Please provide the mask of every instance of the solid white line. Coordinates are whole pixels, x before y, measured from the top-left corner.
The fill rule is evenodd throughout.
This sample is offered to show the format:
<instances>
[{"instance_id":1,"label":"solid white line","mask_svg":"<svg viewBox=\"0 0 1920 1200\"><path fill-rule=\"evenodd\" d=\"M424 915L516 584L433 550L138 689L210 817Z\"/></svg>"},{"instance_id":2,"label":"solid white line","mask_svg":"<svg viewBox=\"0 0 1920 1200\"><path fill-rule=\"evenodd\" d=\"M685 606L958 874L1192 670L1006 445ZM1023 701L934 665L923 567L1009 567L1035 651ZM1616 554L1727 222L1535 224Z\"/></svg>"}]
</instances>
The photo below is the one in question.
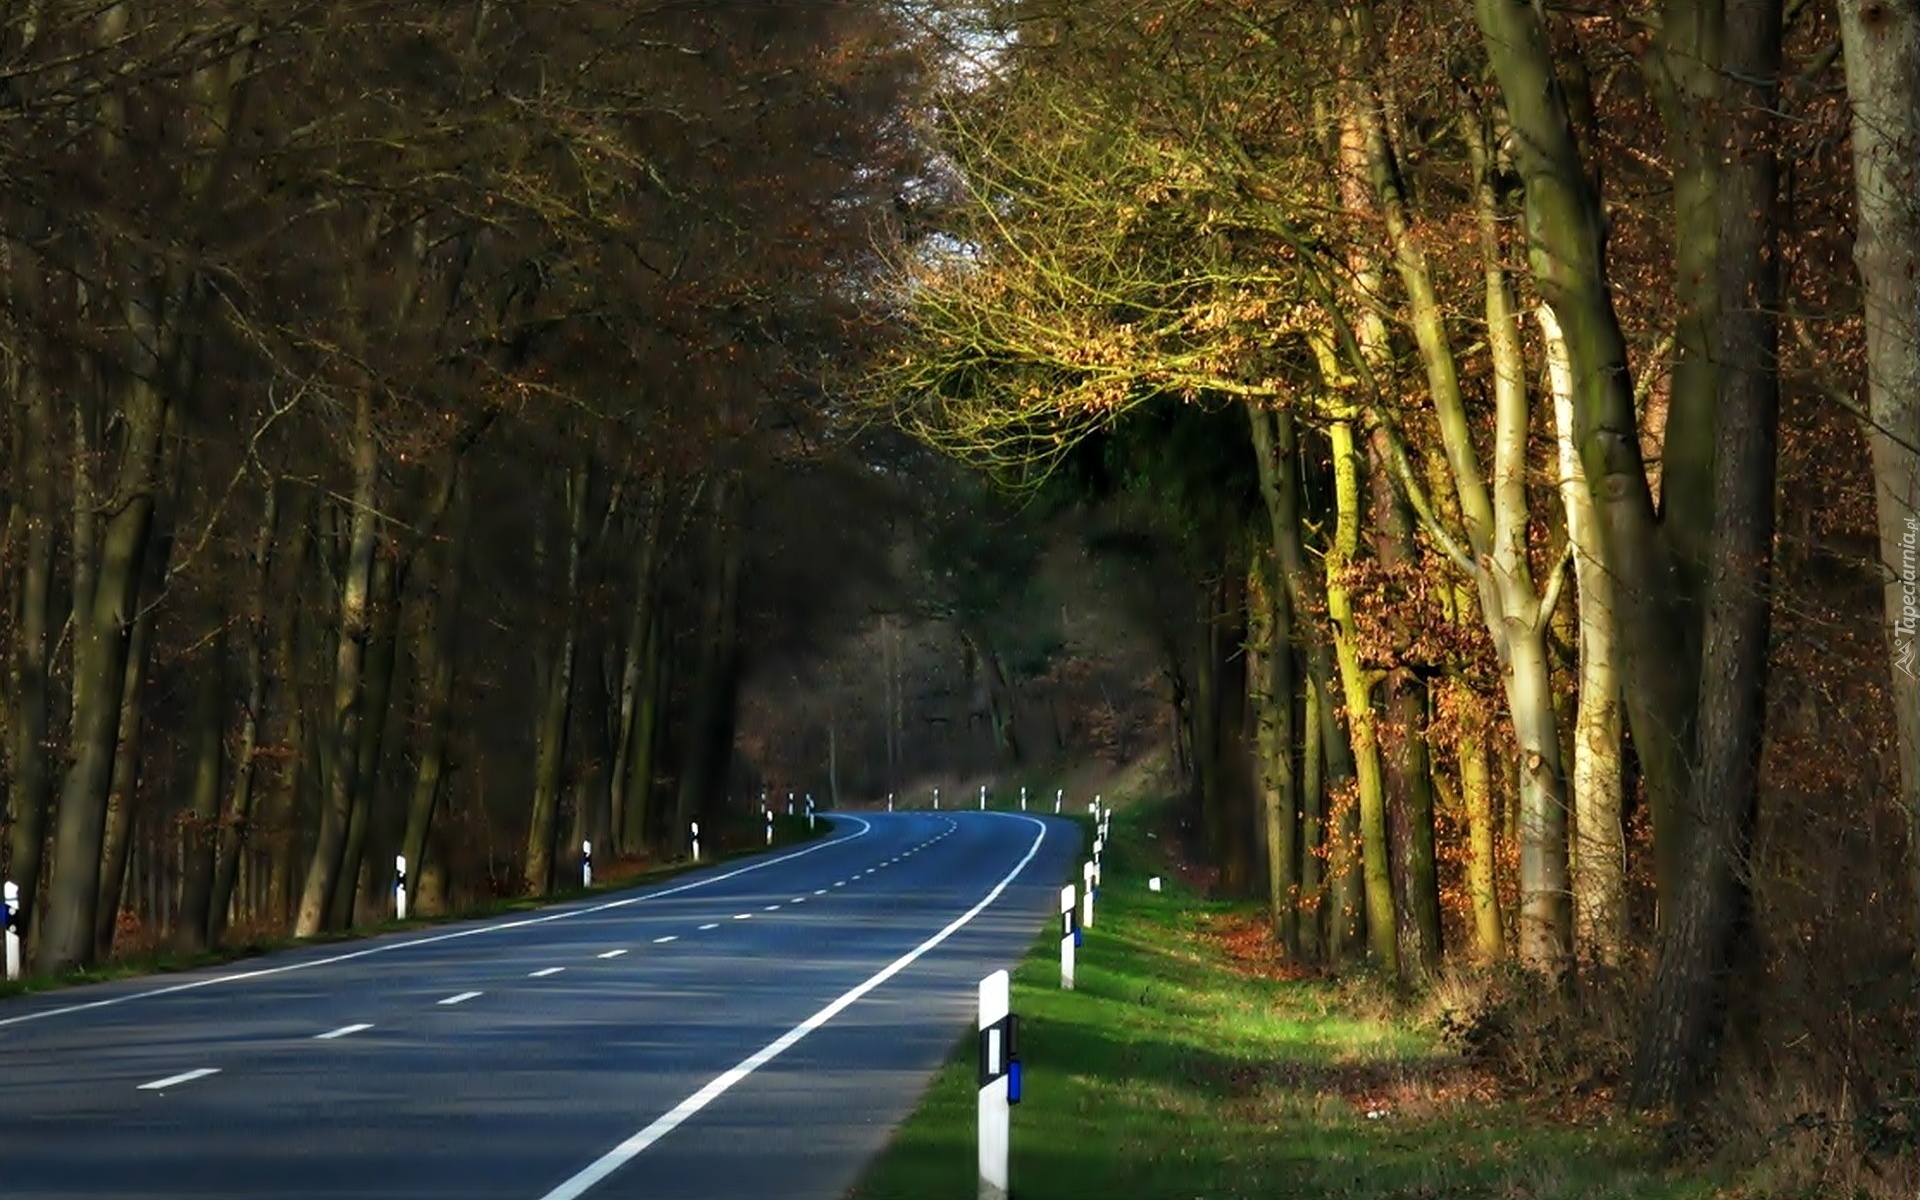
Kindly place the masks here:
<instances>
[{"instance_id":1,"label":"solid white line","mask_svg":"<svg viewBox=\"0 0 1920 1200\"><path fill-rule=\"evenodd\" d=\"M606 951L596 956L597 958L605 960L619 957L626 954L627 950L623 948Z\"/></svg>"},{"instance_id":2,"label":"solid white line","mask_svg":"<svg viewBox=\"0 0 1920 1200\"><path fill-rule=\"evenodd\" d=\"M677 940L678 935L666 935L653 939L654 944L665 944Z\"/></svg>"},{"instance_id":3,"label":"solid white line","mask_svg":"<svg viewBox=\"0 0 1920 1200\"><path fill-rule=\"evenodd\" d=\"M699 931L708 931L720 927L718 922L704 924L699 927Z\"/></svg>"},{"instance_id":4,"label":"solid white line","mask_svg":"<svg viewBox=\"0 0 1920 1200\"><path fill-rule=\"evenodd\" d=\"M1046 825L1036 819L1012 814L998 814L1037 825L1040 831L1023 858L976 904L918 946L845 993L771 1043L745 1059L546 1194L539 1200L575 1200L746 1078L951 937L993 903L1034 858L1046 836Z\"/></svg>"},{"instance_id":5,"label":"solid white line","mask_svg":"<svg viewBox=\"0 0 1920 1200\"><path fill-rule=\"evenodd\" d=\"M484 993L477 991L468 991L445 998L437 1002L439 1005L446 1006L458 1005L472 999L480 997Z\"/></svg>"},{"instance_id":6,"label":"solid white line","mask_svg":"<svg viewBox=\"0 0 1920 1200\"><path fill-rule=\"evenodd\" d=\"M347 1025L315 1036L314 1040L335 1040L374 1027L369 1023L358 1023Z\"/></svg>"},{"instance_id":7,"label":"solid white line","mask_svg":"<svg viewBox=\"0 0 1920 1200\"><path fill-rule=\"evenodd\" d=\"M608 911L704 887L827 849L860 838L871 831L871 824L858 816L844 817L861 825L859 832L829 839L778 857L755 861L731 871L672 887L581 908L566 909L536 917L476 927L399 942L384 943L318 959L210 977L164 987L0 1019L0 1028L228 983L246 981L357 960L369 956L543 924Z\"/></svg>"},{"instance_id":8,"label":"solid white line","mask_svg":"<svg viewBox=\"0 0 1920 1200\"><path fill-rule=\"evenodd\" d=\"M562 966L553 966L529 973L529 977L534 978L539 978L548 977L563 972L566 968Z\"/></svg>"},{"instance_id":9,"label":"solid white line","mask_svg":"<svg viewBox=\"0 0 1920 1200\"><path fill-rule=\"evenodd\" d=\"M138 1085L138 1090L161 1090L174 1085L181 1084L219 1073L220 1068L200 1068L148 1083Z\"/></svg>"}]
</instances>

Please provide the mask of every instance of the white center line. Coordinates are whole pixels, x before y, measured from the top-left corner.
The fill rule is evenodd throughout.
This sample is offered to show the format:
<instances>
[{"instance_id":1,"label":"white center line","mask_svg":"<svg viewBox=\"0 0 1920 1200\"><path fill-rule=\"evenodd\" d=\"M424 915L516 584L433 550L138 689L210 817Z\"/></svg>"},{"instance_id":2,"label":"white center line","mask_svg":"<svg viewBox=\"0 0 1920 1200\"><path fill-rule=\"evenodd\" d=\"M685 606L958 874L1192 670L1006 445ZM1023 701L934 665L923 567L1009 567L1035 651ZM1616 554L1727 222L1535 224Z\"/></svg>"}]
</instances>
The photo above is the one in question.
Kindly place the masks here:
<instances>
[{"instance_id":1,"label":"white center line","mask_svg":"<svg viewBox=\"0 0 1920 1200\"><path fill-rule=\"evenodd\" d=\"M613 959L625 955L628 951L623 948L606 951L596 956L600 959Z\"/></svg>"},{"instance_id":2,"label":"white center line","mask_svg":"<svg viewBox=\"0 0 1920 1200\"><path fill-rule=\"evenodd\" d=\"M804 896L796 896L789 901L790 904L795 904L804 903L808 899Z\"/></svg>"},{"instance_id":3,"label":"white center line","mask_svg":"<svg viewBox=\"0 0 1920 1200\"><path fill-rule=\"evenodd\" d=\"M782 906L776 903L764 907L762 911L770 912L779 910Z\"/></svg>"},{"instance_id":4,"label":"white center line","mask_svg":"<svg viewBox=\"0 0 1920 1200\"><path fill-rule=\"evenodd\" d=\"M567 968L560 966L554 966L535 971L530 973L529 977L536 978L548 977L560 973Z\"/></svg>"},{"instance_id":5,"label":"white center line","mask_svg":"<svg viewBox=\"0 0 1920 1200\"><path fill-rule=\"evenodd\" d=\"M677 940L678 935L666 935L653 939L654 944L665 944Z\"/></svg>"},{"instance_id":6,"label":"white center line","mask_svg":"<svg viewBox=\"0 0 1920 1200\"><path fill-rule=\"evenodd\" d=\"M831 886L836 888L845 886L846 880L842 880L840 881L835 881Z\"/></svg>"},{"instance_id":7,"label":"white center line","mask_svg":"<svg viewBox=\"0 0 1920 1200\"><path fill-rule=\"evenodd\" d=\"M314 1040L332 1040L348 1036L374 1027L369 1023L357 1023L347 1025L315 1036Z\"/></svg>"},{"instance_id":8,"label":"white center line","mask_svg":"<svg viewBox=\"0 0 1920 1200\"><path fill-rule=\"evenodd\" d=\"M137 1090L161 1090L177 1084L181 1084L219 1073L220 1068L201 1068L140 1085Z\"/></svg>"},{"instance_id":9,"label":"white center line","mask_svg":"<svg viewBox=\"0 0 1920 1200\"><path fill-rule=\"evenodd\" d=\"M1041 829L1024 857L983 898L928 939L713 1080L660 1117L618 1144L543 1196L540 1200L576 1200L742 1081L953 936L995 902L1035 857L1046 835L1046 827L1035 819L1022 817Z\"/></svg>"},{"instance_id":10,"label":"white center line","mask_svg":"<svg viewBox=\"0 0 1920 1200\"><path fill-rule=\"evenodd\" d=\"M474 927L404 941L384 942L336 955L190 980L182 983L82 1003L34 1011L0 1019L0 1028L225 984L261 979L296 971L315 969L376 955L473 937L515 930L606 912L687 892L790 861L866 836L872 829L870 822L851 816L844 819L860 824L859 832L841 837L832 837L790 853L755 860L737 869L670 887L582 907L566 907L537 916Z\"/></svg>"},{"instance_id":11,"label":"white center line","mask_svg":"<svg viewBox=\"0 0 1920 1200\"><path fill-rule=\"evenodd\" d=\"M445 998L437 1002L439 1005L448 1006L460 1004L472 999L480 997L483 993L478 991L468 991Z\"/></svg>"},{"instance_id":12,"label":"white center line","mask_svg":"<svg viewBox=\"0 0 1920 1200\"><path fill-rule=\"evenodd\" d=\"M709 931L719 927L719 923L715 922L701 925L698 931Z\"/></svg>"},{"instance_id":13,"label":"white center line","mask_svg":"<svg viewBox=\"0 0 1920 1200\"><path fill-rule=\"evenodd\" d=\"M812 895L819 896L827 894L827 889L816 889Z\"/></svg>"},{"instance_id":14,"label":"white center line","mask_svg":"<svg viewBox=\"0 0 1920 1200\"><path fill-rule=\"evenodd\" d=\"M743 920L750 919L752 915L751 913L741 913L734 916L733 920Z\"/></svg>"}]
</instances>

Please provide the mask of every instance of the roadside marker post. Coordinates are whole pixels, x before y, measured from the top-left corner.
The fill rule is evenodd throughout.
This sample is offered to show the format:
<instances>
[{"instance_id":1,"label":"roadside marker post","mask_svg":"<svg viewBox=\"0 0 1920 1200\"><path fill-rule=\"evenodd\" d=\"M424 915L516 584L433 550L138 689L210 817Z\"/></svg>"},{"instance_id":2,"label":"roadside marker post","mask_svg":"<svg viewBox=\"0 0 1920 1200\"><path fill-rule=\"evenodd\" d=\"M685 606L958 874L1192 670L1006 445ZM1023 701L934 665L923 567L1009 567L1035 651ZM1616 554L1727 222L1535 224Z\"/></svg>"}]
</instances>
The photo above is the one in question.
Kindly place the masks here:
<instances>
[{"instance_id":1,"label":"roadside marker post","mask_svg":"<svg viewBox=\"0 0 1920 1200\"><path fill-rule=\"evenodd\" d=\"M1061 986L1062 990L1075 990L1075 949L1080 937L1075 887L1071 883L1062 887L1060 895L1061 929L1060 958Z\"/></svg>"},{"instance_id":2,"label":"roadside marker post","mask_svg":"<svg viewBox=\"0 0 1920 1200\"><path fill-rule=\"evenodd\" d=\"M1017 1042L1017 1019L1010 1010L1010 976L1002 969L979 981L978 1200L1007 1200L1009 1187L1010 1107L1020 1101L1020 1067Z\"/></svg>"},{"instance_id":3,"label":"roadside marker post","mask_svg":"<svg viewBox=\"0 0 1920 1200\"><path fill-rule=\"evenodd\" d=\"M5 956L5 978L9 981L19 980L21 972L20 908L18 884L7 880L0 890L0 929L4 930Z\"/></svg>"},{"instance_id":4,"label":"roadside marker post","mask_svg":"<svg viewBox=\"0 0 1920 1200\"><path fill-rule=\"evenodd\" d=\"M770 847L773 843L774 831L774 818L772 810L769 809L765 815L765 829L766 845Z\"/></svg>"},{"instance_id":5,"label":"roadside marker post","mask_svg":"<svg viewBox=\"0 0 1920 1200\"><path fill-rule=\"evenodd\" d=\"M1061 814L1064 800L1064 791L1061 789L1056 791L1056 801L1053 814L1057 815Z\"/></svg>"},{"instance_id":6,"label":"roadside marker post","mask_svg":"<svg viewBox=\"0 0 1920 1200\"><path fill-rule=\"evenodd\" d=\"M394 889L395 914L398 921L407 919L408 902L407 887L407 863L404 855L396 855L395 862L396 875Z\"/></svg>"},{"instance_id":7,"label":"roadside marker post","mask_svg":"<svg viewBox=\"0 0 1920 1200\"><path fill-rule=\"evenodd\" d=\"M1090 929L1094 926L1094 888L1095 866L1091 861L1087 861L1083 864L1082 927Z\"/></svg>"},{"instance_id":8,"label":"roadside marker post","mask_svg":"<svg viewBox=\"0 0 1920 1200\"><path fill-rule=\"evenodd\" d=\"M987 806L987 787L983 784L980 789L979 798L979 807L983 812Z\"/></svg>"},{"instance_id":9,"label":"roadside marker post","mask_svg":"<svg viewBox=\"0 0 1920 1200\"><path fill-rule=\"evenodd\" d=\"M938 811L940 806L939 801L939 787L934 787L932 794L933 810Z\"/></svg>"},{"instance_id":10,"label":"roadside marker post","mask_svg":"<svg viewBox=\"0 0 1920 1200\"><path fill-rule=\"evenodd\" d=\"M1023 785L1020 791L1020 812L1027 812L1027 788Z\"/></svg>"},{"instance_id":11,"label":"roadside marker post","mask_svg":"<svg viewBox=\"0 0 1920 1200\"><path fill-rule=\"evenodd\" d=\"M1156 876L1150 878L1148 884L1149 891L1157 893L1162 890L1162 881L1160 877Z\"/></svg>"},{"instance_id":12,"label":"roadside marker post","mask_svg":"<svg viewBox=\"0 0 1920 1200\"><path fill-rule=\"evenodd\" d=\"M815 827L815 816L816 812L815 803L813 797L809 794L806 798L806 813L809 832L813 831Z\"/></svg>"},{"instance_id":13,"label":"roadside marker post","mask_svg":"<svg viewBox=\"0 0 1920 1200\"><path fill-rule=\"evenodd\" d=\"M887 810L890 814L894 812L894 794L890 792L888 796L888 806Z\"/></svg>"},{"instance_id":14,"label":"roadside marker post","mask_svg":"<svg viewBox=\"0 0 1920 1200\"><path fill-rule=\"evenodd\" d=\"M590 840L582 840L582 858L581 867L583 888L591 888L593 879L592 864L592 846Z\"/></svg>"},{"instance_id":15,"label":"roadside marker post","mask_svg":"<svg viewBox=\"0 0 1920 1200\"><path fill-rule=\"evenodd\" d=\"M691 851L692 861L696 863L700 862L700 834L698 821L691 823Z\"/></svg>"}]
</instances>

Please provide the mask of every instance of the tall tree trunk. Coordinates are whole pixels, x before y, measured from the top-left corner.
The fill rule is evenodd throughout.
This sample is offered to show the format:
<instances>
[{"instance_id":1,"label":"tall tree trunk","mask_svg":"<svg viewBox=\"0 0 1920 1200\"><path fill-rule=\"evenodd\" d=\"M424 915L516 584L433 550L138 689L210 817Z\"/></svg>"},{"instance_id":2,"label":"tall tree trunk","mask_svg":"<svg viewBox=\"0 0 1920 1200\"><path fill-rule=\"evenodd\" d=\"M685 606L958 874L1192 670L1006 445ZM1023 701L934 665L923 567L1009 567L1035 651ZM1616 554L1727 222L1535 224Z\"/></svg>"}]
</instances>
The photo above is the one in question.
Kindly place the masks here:
<instances>
[{"instance_id":1,"label":"tall tree trunk","mask_svg":"<svg viewBox=\"0 0 1920 1200\"><path fill-rule=\"evenodd\" d=\"M644 847L655 831L654 806L654 776L661 713L667 702L667 682L664 617L659 604L654 604L645 631L638 704L628 757L623 843L630 852ZM665 830L665 845L677 849L684 830Z\"/></svg>"},{"instance_id":2,"label":"tall tree trunk","mask_svg":"<svg viewBox=\"0 0 1920 1200\"><path fill-rule=\"evenodd\" d=\"M535 742L534 778L525 857L525 889L529 895L545 895L553 886L553 859L558 831L558 814L574 691L573 678L579 637L581 565L590 479L585 465L571 469L565 479L566 522L564 555L563 610L558 633L550 639L546 659L539 674L542 688Z\"/></svg>"},{"instance_id":3,"label":"tall tree trunk","mask_svg":"<svg viewBox=\"0 0 1920 1200\"><path fill-rule=\"evenodd\" d=\"M460 613L467 545L472 530L464 479L455 478L457 508L442 558L422 608L420 633L415 650L421 718L421 746L400 849L408 864L407 887L410 904L418 897L425 874L434 820L442 798L452 722L452 703L456 661L453 639Z\"/></svg>"},{"instance_id":4,"label":"tall tree trunk","mask_svg":"<svg viewBox=\"0 0 1920 1200\"><path fill-rule=\"evenodd\" d=\"M295 926L296 937L311 937L324 930L337 887L354 888L355 880L340 878L341 862L355 789L360 725L363 718L363 677L369 628L371 572L377 532L375 508L379 453L372 428L372 394L363 388L356 397L353 454L354 485L347 556L340 588L331 704L323 748L326 770L318 832L302 890Z\"/></svg>"},{"instance_id":5,"label":"tall tree trunk","mask_svg":"<svg viewBox=\"0 0 1920 1200\"><path fill-rule=\"evenodd\" d=\"M50 789L48 663L56 498L50 449L53 432L45 382L31 353L15 354L9 380L18 421L14 433L25 474L13 503L22 515L23 539L11 669L15 706L9 722L9 878L17 884L29 919L37 913ZM37 275L37 269L16 270L15 277Z\"/></svg>"},{"instance_id":6,"label":"tall tree trunk","mask_svg":"<svg viewBox=\"0 0 1920 1200\"><path fill-rule=\"evenodd\" d=\"M1779 303L1776 94L1782 55L1783 0L1727 0L1725 55L1727 105L1719 126L1725 147L1720 168L1717 360L1720 390L1703 637L1696 773L1688 813L1696 822L1680 891L1663 915L1657 935L1657 970L1636 1056L1630 1096L1640 1108L1690 1102L1699 1096L1717 1062L1730 972L1749 914L1748 855L1756 812L1769 650L1779 387L1777 368Z\"/></svg>"},{"instance_id":7,"label":"tall tree trunk","mask_svg":"<svg viewBox=\"0 0 1920 1200\"><path fill-rule=\"evenodd\" d=\"M120 717L109 798L108 819L103 837L101 887L96 910L94 935L96 957L103 960L111 953L118 925L132 836L140 804L143 739L145 728L145 681L154 615L151 606L144 606L131 634L126 675L123 679ZM149 583L157 585L164 573L164 566L148 573Z\"/></svg>"},{"instance_id":8,"label":"tall tree trunk","mask_svg":"<svg viewBox=\"0 0 1920 1200\"><path fill-rule=\"evenodd\" d=\"M1266 835L1269 903L1278 943L1289 958L1298 959L1302 952L1300 900L1302 894L1298 832L1302 804L1295 760L1294 614L1280 547L1298 534L1298 488L1292 414L1249 405L1248 410L1261 492L1269 520L1269 543L1258 570L1257 627L1262 633L1264 678L1256 678L1249 692L1259 729L1256 739Z\"/></svg>"},{"instance_id":9,"label":"tall tree trunk","mask_svg":"<svg viewBox=\"0 0 1920 1200\"><path fill-rule=\"evenodd\" d=\"M195 721L194 771L188 810L179 818L184 846L180 917L173 931L173 947L181 953L195 953L207 949L216 854L224 755L226 654L225 635L216 637L210 650L209 679L203 680Z\"/></svg>"},{"instance_id":10,"label":"tall tree trunk","mask_svg":"<svg viewBox=\"0 0 1920 1200\"><path fill-rule=\"evenodd\" d=\"M234 901L234 891L243 857L251 852L251 822L255 795L256 755L268 692L267 657L270 651L267 605L273 574L273 550L279 522L279 485L270 480L265 490L260 524L250 558L255 571L248 603L245 651L245 687L231 788L220 824L216 872L208 913L207 942L217 945L224 935ZM306 537L304 529L295 532L295 539ZM305 553L295 553L296 566Z\"/></svg>"},{"instance_id":11,"label":"tall tree trunk","mask_svg":"<svg viewBox=\"0 0 1920 1200\"><path fill-rule=\"evenodd\" d=\"M1493 796L1487 736L1483 721L1480 728L1465 731L1457 744L1462 798L1467 819L1469 842L1468 889L1473 918L1476 956L1484 964L1498 961L1505 953L1504 932L1497 885L1497 834L1496 805ZM1461 708L1478 707L1477 697L1465 696Z\"/></svg>"},{"instance_id":12,"label":"tall tree trunk","mask_svg":"<svg viewBox=\"0 0 1920 1200\"><path fill-rule=\"evenodd\" d=\"M61 971L93 961L105 824L132 625L136 618L155 510L164 481L161 460L169 403L159 381L171 359L159 343L158 313L138 301L129 301L126 312L131 341L151 349L124 385L119 420L121 447L112 492L117 504L104 522L98 546L91 603L75 616L74 717L68 770L61 791L54 834L54 864L36 965L44 972ZM76 562L94 554L93 547L76 547Z\"/></svg>"},{"instance_id":13,"label":"tall tree trunk","mask_svg":"<svg viewBox=\"0 0 1920 1200\"><path fill-rule=\"evenodd\" d=\"M1383 970L1397 976L1400 967L1388 837L1386 801L1372 696L1373 684L1361 662L1359 633L1347 577L1357 556L1359 542L1361 464L1351 421L1334 421L1330 426L1335 481L1336 527L1326 558L1328 604L1351 739L1358 792L1357 808L1369 953Z\"/></svg>"},{"instance_id":14,"label":"tall tree trunk","mask_svg":"<svg viewBox=\"0 0 1920 1200\"><path fill-rule=\"evenodd\" d=\"M1572 894L1578 941L1584 955L1609 966L1620 961L1626 935L1624 789L1620 687L1614 653L1614 582L1605 565L1597 531L1592 497L1574 441L1572 410L1573 387L1565 346L1551 308L1542 304L1536 313L1547 352L1550 384L1554 397L1562 495L1579 604L1579 674L1574 728L1572 788L1576 836L1572 857Z\"/></svg>"},{"instance_id":15,"label":"tall tree trunk","mask_svg":"<svg viewBox=\"0 0 1920 1200\"><path fill-rule=\"evenodd\" d=\"M670 837L677 837L710 809L716 790L724 784L724 769L731 752L728 708L732 685L729 676L734 649L731 644L740 556L737 534L732 527L736 481L724 476L713 487L705 566L707 578L682 768Z\"/></svg>"},{"instance_id":16,"label":"tall tree trunk","mask_svg":"<svg viewBox=\"0 0 1920 1200\"><path fill-rule=\"evenodd\" d=\"M339 879L329 908L328 927L343 930L354 924L363 865L381 783L380 769L397 661L397 644L400 615L399 568L391 556L376 549L371 585L372 616L365 650L360 721L355 752L354 787L342 849Z\"/></svg>"},{"instance_id":17,"label":"tall tree trunk","mask_svg":"<svg viewBox=\"0 0 1920 1200\"><path fill-rule=\"evenodd\" d=\"M618 698L609 785L610 833L616 852L631 853L640 849L642 822L629 820L628 813L633 800L633 764L636 753L636 731L653 621L655 578L665 501L664 475L656 476L649 488L635 565Z\"/></svg>"},{"instance_id":18,"label":"tall tree trunk","mask_svg":"<svg viewBox=\"0 0 1920 1200\"><path fill-rule=\"evenodd\" d=\"M1864 287L1869 427L1885 588L1892 700L1898 734L1902 801L1910 818L1909 851L1915 901L1920 904L1920 661L1920 600L1915 562L1920 546L1920 333L1920 163L1920 8L1909 0L1841 0L1838 6L1849 102L1857 221L1854 256Z\"/></svg>"}]
</instances>

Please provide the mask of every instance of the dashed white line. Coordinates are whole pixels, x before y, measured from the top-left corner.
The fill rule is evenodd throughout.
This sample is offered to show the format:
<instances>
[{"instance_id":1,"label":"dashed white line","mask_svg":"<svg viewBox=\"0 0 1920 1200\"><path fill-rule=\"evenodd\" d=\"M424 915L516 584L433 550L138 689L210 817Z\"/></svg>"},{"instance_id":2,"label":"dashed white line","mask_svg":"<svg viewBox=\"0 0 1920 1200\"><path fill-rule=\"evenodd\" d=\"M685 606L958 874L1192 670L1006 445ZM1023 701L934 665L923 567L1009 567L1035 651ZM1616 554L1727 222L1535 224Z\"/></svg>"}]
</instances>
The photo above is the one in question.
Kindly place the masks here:
<instances>
[{"instance_id":1,"label":"dashed white line","mask_svg":"<svg viewBox=\"0 0 1920 1200\"><path fill-rule=\"evenodd\" d=\"M664 935L653 939L654 944L666 944L677 940L678 935Z\"/></svg>"},{"instance_id":2,"label":"dashed white line","mask_svg":"<svg viewBox=\"0 0 1920 1200\"><path fill-rule=\"evenodd\" d=\"M162 1090L171 1086L188 1082L219 1073L220 1068L200 1068L137 1086L139 1090Z\"/></svg>"},{"instance_id":3,"label":"dashed white line","mask_svg":"<svg viewBox=\"0 0 1920 1200\"><path fill-rule=\"evenodd\" d=\"M836 888L845 886L846 880L841 880L839 881L835 881L831 886Z\"/></svg>"},{"instance_id":4,"label":"dashed white line","mask_svg":"<svg viewBox=\"0 0 1920 1200\"><path fill-rule=\"evenodd\" d=\"M622 948L610 950L599 954L596 957L603 960L611 959L623 956L627 953L627 949Z\"/></svg>"},{"instance_id":5,"label":"dashed white line","mask_svg":"<svg viewBox=\"0 0 1920 1200\"><path fill-rule=\"evenodd\" d=\"M715 922L701 925L698 931L710 931L719 927L719 923Z\"/></svg>"},{"instance_id":6,"label":"dashed white line","mask_svg":"<svg viewBox=\"0 0 1920 1200\"><path fill-rule=\"evenodd\" d=\"M314 1040L333 1040L341 1038L372 1028L372 1023L356 1023L340 1027L327 1032L315 1035Z\"/></svg>"},{"instance_id":7,"label":"dashed white line","mask_svg":"<svg viewBox=\"0 0 1920 1200\"><path fill-rule=\"evenodd\" d=\"M734 915L733 919L737 921L750 919L753 914L749 913L743 913Z\"/></svg>"},{"instance_id":8,"label":"dashed white line","mask_svg":"<svg viewBox=\"0 0 1920 1200\"><path fill-rule=\"evenodd\" d=\"M852 841L871 832L871 824L858 817L847 817L861 826L859 833L826 839L791 853L756 860L734 870L693 880L688 883L585 907L567 908L537 916L397 942L383 942L361 949L325 957L252 970L222 974L158 988L0 1018L0 1028L119 1005L217 985L254 980L353 961L375 955L512 930L611 911L708 886Z\"/></svg>"},{"instance_id":9,"label":"dashed white line","mask_svg":"<svg viewBox=\"0 0 1920 1200\"><path fill-rule=\"evenodd\" d=\"M539 978L548 977L563 972L566 968L562 966L553 966L529 973L529 977L534 978Z\"/></svg>"},{"instance_id":10,"label":"dashed white line","mask_svg":"<svg viewBox=\"0 0 1920 1200\"><path fill-rule=\"evenodd\" d=\"M823 888L814 890L813 895L818 896L827 894L827 889Z\"/></svg>"},{"instance_id":11,"label":"dashed white line","mask_svg":"<svg viewBox=\"0 0 1920 1200\"><path fill-rule=\"evenodd\" d=\"M776 903L764 907L762 911L770 912L779 910L782 906Z\"/></svg>"},{"instance_id":12,"label":"dashed white line","mask_svg":"<svg viewBox=\"0 0 1920 1200\"><path fill-rule=\"evenodd\" d=\"M807 897L803 896L795 896L787 903L794 904L798 904L806 902Z\"/></svg>"},{"instance_id":13,"label":"dashed white line","mask_svg":"<svg viewBox=\"0 0 1920 1200\"><path fill-rule=\"evenodd\" d=\"M447 1006L457 1005L479 997L484 994L479 991L467 991L443 999L437 1002L440 1006Z\"/></svg>"}]
</instances>

